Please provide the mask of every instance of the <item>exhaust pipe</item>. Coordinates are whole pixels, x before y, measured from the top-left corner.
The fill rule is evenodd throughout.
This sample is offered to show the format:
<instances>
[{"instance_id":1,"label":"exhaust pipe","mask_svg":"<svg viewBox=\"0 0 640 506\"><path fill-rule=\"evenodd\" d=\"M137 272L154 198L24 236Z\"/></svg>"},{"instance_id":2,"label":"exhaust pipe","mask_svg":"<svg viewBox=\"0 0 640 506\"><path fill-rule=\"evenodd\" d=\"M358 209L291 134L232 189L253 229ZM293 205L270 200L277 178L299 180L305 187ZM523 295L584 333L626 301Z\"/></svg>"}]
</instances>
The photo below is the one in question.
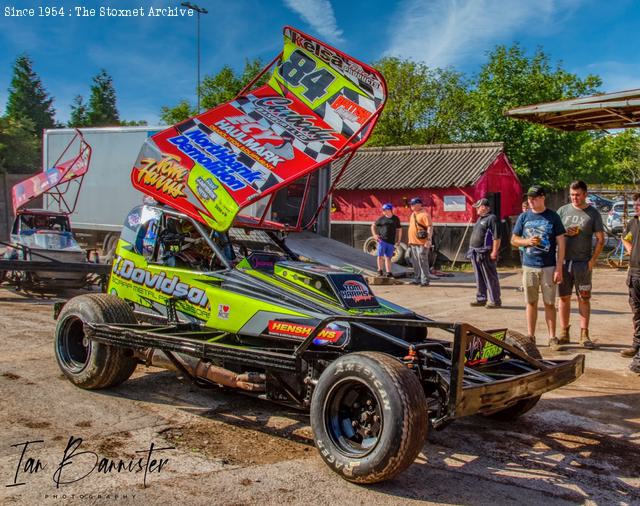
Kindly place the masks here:
<instances>
[{"instance_id":1,"label":"exhaust pipe","mask_svg":"<svg viewBox=\"0 0 640 506\"><path fill-rule=\"evenodd\" d=\"M262 373L249 372L239 374L224 368L216 366L203 360L199 360L186 354L178 353L174 353L174 356L193 377L199 378L231 388L238 388L246 391L257 392L264 392L266 389L266 375ZM179 372L175 365L162 350L154 349L149 349L139 355L147 366L153 366L165 369Z\"/></svg>"}]
</instances>

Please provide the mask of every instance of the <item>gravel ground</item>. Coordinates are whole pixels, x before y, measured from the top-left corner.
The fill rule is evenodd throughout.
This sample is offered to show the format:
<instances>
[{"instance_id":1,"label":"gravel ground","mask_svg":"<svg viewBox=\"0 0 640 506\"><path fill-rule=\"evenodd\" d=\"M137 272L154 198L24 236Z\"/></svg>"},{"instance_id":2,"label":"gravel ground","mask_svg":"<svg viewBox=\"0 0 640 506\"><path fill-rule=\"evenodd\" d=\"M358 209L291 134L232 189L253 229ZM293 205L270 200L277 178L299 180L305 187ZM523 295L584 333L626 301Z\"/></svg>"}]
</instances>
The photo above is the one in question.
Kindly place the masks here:
<instances>
[{"instance_id":1,"label":"gravel ground","mask_svg":"<svg viewBox=\"0 0 640 506\"><path fill-rule=\"evenodd\" d=\"M640 504L640 377L627 371L628 360L620 357L617 351L630 343L631 323L623 272L597 269L594 282L592 336L600 348L584 352L577 345L554 355L548 350L541 312L537 340L545 357L586 353L586 373L575 383L545 395L536 408L516 422L507 423L476 417L460 420L441 431L433 432L414 465L393 481L365 488L345 482L325 466L314 449L308 415L225 391L197 389L179 381L169 372L139 366L133 377L118 388L99 392L80 391L65 379L55 363L52 346L54 323L52 316L53 300L18 294L0 287L0 331L4 346L0 359L0 385L3 397L0 419L0 474L5 485L0 493L1 504L192 504L365 504ZM437 319L469 322L485 328L506 326L524 332L523 296L516 289L520 281L518 270L501 272L504 308L497 310L468 307L475 294L470 273L435 280L430 288L396 285L375 286L377 294ZM127 469L104 469L104 463L121 461L131 464Z\"/></svg>"}]
</instances>

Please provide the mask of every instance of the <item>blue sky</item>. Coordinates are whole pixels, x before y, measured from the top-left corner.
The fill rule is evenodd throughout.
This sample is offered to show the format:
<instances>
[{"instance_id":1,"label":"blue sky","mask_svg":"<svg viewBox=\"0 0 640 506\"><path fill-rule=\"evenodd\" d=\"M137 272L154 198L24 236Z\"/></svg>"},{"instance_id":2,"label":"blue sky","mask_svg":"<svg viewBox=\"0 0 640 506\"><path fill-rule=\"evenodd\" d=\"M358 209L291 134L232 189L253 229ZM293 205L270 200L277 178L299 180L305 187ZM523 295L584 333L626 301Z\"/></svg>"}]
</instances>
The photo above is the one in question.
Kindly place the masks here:
<instances>
[{"instance_id":1,"label":"blue sky","mask_svg":"<svg viewBox=\"0 0 640 506\"><path fill-rule=\"evenodd\" d=\"M323 0L193 0L196 4L208 9L209 13L201 17L202 74L215 73L226 63L240 70L246 58L260 57L265 62L275 57L282 47L282 27L288 24L322 39L368 63L388 54L421 61L431 66L452 67L472 76L486 60L486 54L497 44L519 43L531 53L541 46L554 62L561 61L564 68L581 76L593 73L604 79L603 91L616 91L640 87L640 54L637 34L640 17L640 0ZM181 98L195 102L196 56L196 17L149 17L148 8L177 8L181 0L43 0L38 2L0 0L0 110L4 111L12 69L17 54L28 53L48 92L54 97L58 121L67 121L70 112L69 104L78 93L88 99L91 78L103 68L114 78L121 118L129 120L146 120L151 124L157 124L161 105L175 105ZM144 17L99 16L100 7L118 9L144 8ZM64 7L65 17L40 17L38 6ZM83 5L97 10L94 17L76 17L74 7ZM5 16L12 9L35 8L34 16Z\"/></svg>"}]
</instances>

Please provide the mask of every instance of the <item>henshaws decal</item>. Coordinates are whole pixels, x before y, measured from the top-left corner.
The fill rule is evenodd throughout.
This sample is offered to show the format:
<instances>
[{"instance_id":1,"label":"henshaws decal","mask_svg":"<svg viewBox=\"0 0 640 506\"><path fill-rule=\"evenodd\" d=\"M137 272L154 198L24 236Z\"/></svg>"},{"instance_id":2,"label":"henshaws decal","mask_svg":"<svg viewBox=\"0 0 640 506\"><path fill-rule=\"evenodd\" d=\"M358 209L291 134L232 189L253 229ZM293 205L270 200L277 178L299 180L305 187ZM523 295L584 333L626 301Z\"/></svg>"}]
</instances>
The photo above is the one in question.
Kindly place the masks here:
<instances>
[{"instance_id":1,"label":"henshaws decal","mask_svg":"<svg viewBox=\"0 0 640 506\"><path fill-rule=\"evenodd\" d=\"M268 328L269 334L284 337L298 337L305 338L309 336L315 327L313 326L295 323L285 322L270 320L268 323ZM343 331L326 328L318 332L317 339L329 342L337 342L344 333Z\"/></svg>"}]
</instances>

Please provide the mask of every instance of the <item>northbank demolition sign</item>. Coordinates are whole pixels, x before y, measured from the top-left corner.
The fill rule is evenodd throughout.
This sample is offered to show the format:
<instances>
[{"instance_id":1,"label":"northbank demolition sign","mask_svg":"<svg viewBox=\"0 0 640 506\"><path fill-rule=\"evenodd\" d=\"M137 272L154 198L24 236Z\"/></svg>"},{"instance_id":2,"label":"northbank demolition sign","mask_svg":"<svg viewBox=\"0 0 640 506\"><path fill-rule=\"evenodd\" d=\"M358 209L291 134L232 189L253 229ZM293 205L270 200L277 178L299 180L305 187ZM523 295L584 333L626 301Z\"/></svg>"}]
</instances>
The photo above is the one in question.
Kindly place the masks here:
<instances>
[{"instance_id":1,"label":"northbank demolition sign","mask_svg":"<svg viewBox=\"0 0 640 506\"><path fill-rule=\"evenodd\" d=\"M90 8L83 6L77 6L66 8L48 8L40 6L36 8L19 8L12 6L6 6L3 10L4 17L64 17L65 15L73 17L188 17L194 16L194 12L191 8L173 7L142 7L130 9L115 8L110 6L102 6L98 8Z\"/></svg>"}]
</instances>

